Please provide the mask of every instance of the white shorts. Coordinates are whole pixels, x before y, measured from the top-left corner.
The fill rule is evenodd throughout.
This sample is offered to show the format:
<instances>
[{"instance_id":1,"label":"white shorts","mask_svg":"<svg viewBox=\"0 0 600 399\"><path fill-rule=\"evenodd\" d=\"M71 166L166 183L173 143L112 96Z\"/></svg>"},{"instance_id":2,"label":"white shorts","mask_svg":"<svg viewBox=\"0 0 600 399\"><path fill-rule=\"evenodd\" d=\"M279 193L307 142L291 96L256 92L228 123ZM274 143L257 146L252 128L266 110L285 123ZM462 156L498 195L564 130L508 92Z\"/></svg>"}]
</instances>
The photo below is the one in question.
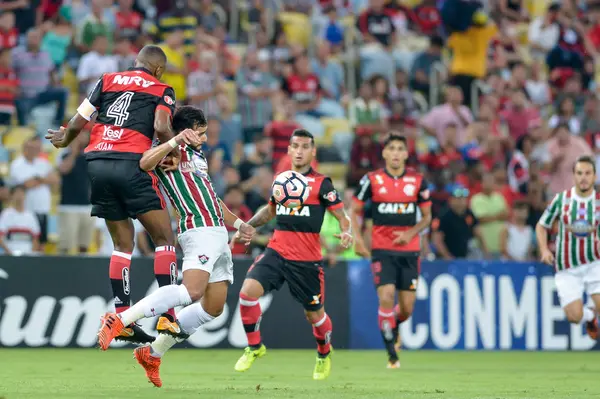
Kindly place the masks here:
<instances>
[{"instance_id":1,"label":"white shorts","mask_svg":"<svg viewBox=\"0 0 600 399\"><path fill-rule=\"evenodd\" d=\"M228 232L225 227L201 227L188 230L178 236L178 240L184 254L182 270L194 269L207 271L210 274L209 283L224 281L228 281L233 284L233 264L231 251L228 244L229 240Z\"/></svg>"},{"instance_id":2,"label":"white shorts","mask_svg":"<svg viewBox=\"0 0 600 399\"><path fill-rule=\"evenodd\" d=\"M583 300L583 295L584 291L589 295L600 294L600 260L593 263L556 272L555 275L555 282L560 303L563 308L569 304L576 300Z\"/></svg>"}]
</instances>

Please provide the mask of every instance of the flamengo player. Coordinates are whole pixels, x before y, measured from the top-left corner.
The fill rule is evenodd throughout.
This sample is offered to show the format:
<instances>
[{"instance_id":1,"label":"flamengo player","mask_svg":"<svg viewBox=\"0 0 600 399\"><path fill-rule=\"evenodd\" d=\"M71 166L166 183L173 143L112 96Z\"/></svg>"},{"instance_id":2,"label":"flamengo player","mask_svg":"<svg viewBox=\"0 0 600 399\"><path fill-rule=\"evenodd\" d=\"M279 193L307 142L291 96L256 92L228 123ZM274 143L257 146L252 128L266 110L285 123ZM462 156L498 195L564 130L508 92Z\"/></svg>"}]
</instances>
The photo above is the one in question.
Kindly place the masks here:
<instances>
[{"instance_id":1,"label":"flamengo player","mask_svg":"<svg viewBox=\"0 0 600 399\"><path fill-rule=\"evenodd\" d=\"M181 134L169 142L158 146L146 152L140 161L140 167L144 170L153 170L172 149L171 142L179 146L182 156L175 170L158 169L157 174L174 207L180 216L178 240L184 253L182 285L163 286L122 313L107 314L99 334L99 343L103 351L107 349L112 339L127 325L145 317L152 317L174 306L185 306L177 315L177 320L168 334L161 334L151 345L137 348L134 352L136 358L143 367L150 382L159 387L163 384L158 373L162 355L175 344L195 333L198 328L221 314L226 300L229 285L233 282L233 265L226 224L237 228L243 242L250 242L254 233L254 228L244 223L229 211L214 191L208 172L207 160L198 146L184 145L197 137L201 143L206 141L207 122L202 111L193 107L185 106L178 109L173 118L173 129Z\"/></svg>"},{"instance_id":2,"label":"flamengo player","mask_svg":"<svg viewBox=\"0 0 600 399\"><path fill-rule=\"evenodd\" d=\"M407 140L402 136L392 134L385 140L383 152L386 167L369 173L362 178L353 204L352 217L356 231L361 231L360 221L365 201L370 199L372 203L372 262L371 266L379 300L378 319L381 332L388 355L388 368L399 368L400 364L394 344L398 336L399 324L411 317L416 297L415 293L419 274L420 233L428 227L431 221L431 205L427 184L421 174L407 170L405 164L408 157ZM357 234L355 248L358 254L367 258L371 257L362 237ZM395 294L398 289L398 308L394 312ZM421 210L422 218L417 223L417 207Z\"/></svg>"},{"instance_id":3,"label":"flamengo player","mask_svg":"<svg viewBox=\"0 0 600 399\"><path fill-rule=\"evenodd\" d=\"M116 311L121 312L130 307L130 265L134 244L134 230L131 218L137 218L149 233L156 247L154 270L159 287L177 282L177 268L173 234L166 205L158 187L158 179L153 172L146 172L140 169L139 162L144 152L151 148L155 132L161 142L167 142L174 137L171 120L175 105L173 89L159 81L168 60L160 47L148 45L138 53L134 68L124 72L103 74L89 96L82 103L66 128L48 131L47 137L56 148L67 147L76 137L90 120L96 117L89 144L85 150L91 184L92 215L105 219L114 244L114 251L110 260L109 272ZM123 330L118 339L134 342L151 342L154 338L144 333L137 325L133 324ZM172 310L160 318L157 327L158 332L168 330L174 322L174 314Z\"/></svg>"},{"instance_id":4,"label":"flamengo player","mask_svg":"<svg viewBox=\"0 0 600 399\"><path fill-rule=\"evenodd\" d=\"M581 297L586 290L594 302L596 310L600 308L600 251L598 239L600 220L600 192L595 192L594 185L596 178L595 159L589 156L581 156L573 167L575 186L556 195L541 217L536 227L536 234L542 262L555 266L555 282L560 303L569 322L575 324L585 322L588 334L595 341L598 337L598 323L595 310L585 307ZM556 256L548 249L547 235L556 219L559 229L556 244Z\"/></svg>"},{"instance_id":5,"label":"flamengo player","mask_svg":"<svg viewBox=\"0 0 600 399\"><path fill-rule=\"evenodd\" d=\"M240 312L249 345L234 367L236 371L247 371L256 359L266 354L266 346L262 344L259 327L262 314L258 299L264 294L281 288L286 281L291 294L304 308L307 319L313 326L313 333L316 339L318 355L313 375L313 379L320 380L327 378L331 368L331 349L330 342L333 324L324 309L325 291L320 240L320 231L325 212L330 211L339 221L342 233L338 237L345 248L352 244L350 221L344 210L343 205L329 178L314 171L310 165L316 154L316 148L312 134L305 130L300 129L293 132L288 149L288 153L292 160L292 170L302 174L307 178L311 192L301 208L289 209L275 203L273 199L248 222L251 226L256 227L266 224L276 216L277 225L266 250L249 270L240 293Z\"/></svg>"}]
</instances>

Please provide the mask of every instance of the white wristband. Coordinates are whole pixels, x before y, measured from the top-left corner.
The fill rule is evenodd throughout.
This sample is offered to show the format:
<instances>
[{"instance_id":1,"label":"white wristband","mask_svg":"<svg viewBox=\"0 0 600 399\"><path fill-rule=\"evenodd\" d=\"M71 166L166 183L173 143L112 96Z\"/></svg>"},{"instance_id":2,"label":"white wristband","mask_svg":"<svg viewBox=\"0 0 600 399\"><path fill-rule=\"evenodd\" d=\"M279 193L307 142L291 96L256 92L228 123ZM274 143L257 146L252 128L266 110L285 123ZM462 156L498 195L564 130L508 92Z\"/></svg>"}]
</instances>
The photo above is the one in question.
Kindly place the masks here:
<instances>
[{"instance_id":1,"label":"white wristband","mask_svg":"<svg viewBox=\"0 0 600 399\"><path fill-rule=\"evenodd\" d=\"M174 148L178 147L177 139L173 138L169 140L168 143L172 148Z\"/></svg>"},{"instance_id":2,"label":"white wristband","mask_svg":"<svg viewBox=\"0 0 600 399\"><path fill-rule=\"evenodd\" d=\"M237 230L239 230L240 226L244 223L241 219L238 219L234 222L233 227Z\"/></svg>"}]
</instances>

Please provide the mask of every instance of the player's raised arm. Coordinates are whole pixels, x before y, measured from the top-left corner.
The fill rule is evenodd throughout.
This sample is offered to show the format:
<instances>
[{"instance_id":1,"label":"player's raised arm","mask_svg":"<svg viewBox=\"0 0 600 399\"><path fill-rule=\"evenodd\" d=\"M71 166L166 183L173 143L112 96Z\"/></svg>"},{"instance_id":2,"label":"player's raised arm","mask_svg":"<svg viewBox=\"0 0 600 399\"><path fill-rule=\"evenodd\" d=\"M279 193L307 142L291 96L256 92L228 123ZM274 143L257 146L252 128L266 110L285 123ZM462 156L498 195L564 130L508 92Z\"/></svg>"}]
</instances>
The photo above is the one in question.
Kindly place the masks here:
<instances>
[{"instance_id":1,"label":"player's raised arm","mask_svg":"<svg viewBox=\"0 0 600 399\"><path fill-rule=\"evenodd\" d=\"M545 210L537 224L535 230L538 247L540 251L540 260L544 263L552 265L554 261L554 257L548 246L548 232L551 228L554 221L558 215L561 209L562 199L562 193L558 193L554 198L547 208Z\"/></svg>"},{"instance_id":2,"label":"player's raised arm","mask_svg":"<svg viewBox=\"0 0 600 399\"><path fill-rule=\"evenodd\" d=\"M364 203L372 197L372 193L370 177L367 173L360 181L357 193L354 197L351 209L351 224L356 232L355 237L355 252L360 256L368 258L371 256L370 252L366 246L364 238L361 233L362 231L362 224L361 220L364 212Z\"/></svg>"},{"instance_id":3,"label":"player's raised arm","mask_svg":"<svg viewBox=\"0 0 600 399\"><path fill-rule=\"evenodd\" d=\"M154 127L157 137L161 143L165 143L174 138L176 134L172 125L172 119L175 109L175 94L172 88L169 87L164 90L163 96L160 100L155 112Z\"/></svg>"}]
</instances>

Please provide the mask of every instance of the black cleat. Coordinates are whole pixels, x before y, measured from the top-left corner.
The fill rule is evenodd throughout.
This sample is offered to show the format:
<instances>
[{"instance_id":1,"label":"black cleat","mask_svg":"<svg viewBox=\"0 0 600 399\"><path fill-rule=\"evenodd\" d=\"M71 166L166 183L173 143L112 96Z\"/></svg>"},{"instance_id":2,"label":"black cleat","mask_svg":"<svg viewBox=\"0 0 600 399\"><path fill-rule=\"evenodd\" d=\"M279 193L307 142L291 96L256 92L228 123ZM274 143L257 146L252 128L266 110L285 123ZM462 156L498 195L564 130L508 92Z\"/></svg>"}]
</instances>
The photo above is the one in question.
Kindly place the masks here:
<instances>
[{"instance_id":1,"label":"black cleat","mask_svg":"<svg viewBox=\"0 0 600 399\"><path fill-rule=\"evenodd\" d=\"M152 343L156 338L144 332L142 328L138 324L134 323L124 328L122 332L114 339L120 341L139 344Z\"/></svg>"}]
</instances>

